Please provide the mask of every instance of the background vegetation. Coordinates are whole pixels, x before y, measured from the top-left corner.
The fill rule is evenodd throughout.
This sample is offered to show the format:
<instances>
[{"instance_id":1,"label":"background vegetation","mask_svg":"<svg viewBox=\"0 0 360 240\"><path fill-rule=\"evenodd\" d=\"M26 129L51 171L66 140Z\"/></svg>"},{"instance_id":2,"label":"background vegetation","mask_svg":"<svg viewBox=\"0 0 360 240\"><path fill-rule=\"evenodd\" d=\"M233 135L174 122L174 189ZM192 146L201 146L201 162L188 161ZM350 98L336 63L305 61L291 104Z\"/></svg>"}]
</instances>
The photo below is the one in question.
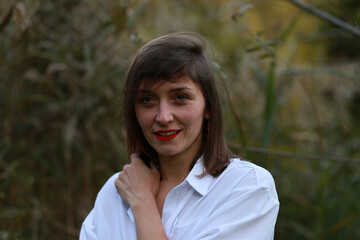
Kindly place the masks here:
<instances>
[{"instance_id":1,"label":"background vegetation","mask_svg":"<svg viewBox=\"0 0 360 240\"><path fill-rule=\"evenodd\" d=\"M160 1L150 0L52 0L0 1L0 239L77 239L82 222L92 207L97 193L106 180L127 161L124 145L124 132L118 113L122 84L131 59L142 44L160 35L180 31L197 31L209 41L223 101L227 141L235 153L246 153L246 158L268 169L274 175L281 204L275 239L360 239L360 38L303 11L286 0L219 0L205 1L175 0ZM360 24L360 2L356 0L314 0L309 3L355 26Z\"/></svg>"}]
</instances>

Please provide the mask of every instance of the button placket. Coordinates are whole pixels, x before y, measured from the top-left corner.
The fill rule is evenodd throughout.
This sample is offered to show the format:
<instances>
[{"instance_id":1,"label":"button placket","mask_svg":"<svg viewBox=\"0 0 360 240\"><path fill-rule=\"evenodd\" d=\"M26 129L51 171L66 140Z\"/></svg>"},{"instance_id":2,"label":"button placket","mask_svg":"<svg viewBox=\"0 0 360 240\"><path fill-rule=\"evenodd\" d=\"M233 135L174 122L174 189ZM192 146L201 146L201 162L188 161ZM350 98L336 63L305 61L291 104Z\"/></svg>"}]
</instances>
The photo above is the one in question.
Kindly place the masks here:
<instances>
[{"instance_id":1,"label":"button placket","mask_svg":"<svg viewBox=\"0 0 360 240\"><path fill-rule=\"evenodd\" d=\"M190 188L190 190L188 187L187 191L183 192L181 199L177 198L173 198L171 202L173 202L170 204L174 207L173 208L168 210L169 214L168 219L166 219L164 226L166 231L168 235L171 234L173 228L178 219L178 216L180 212L184 207L191 197L193 195L194 189ZM184 189L178 188L174 191L175 197L179 196L176 194L178 194ZM169 204L170 205L166 207L168 207L171 205Z\"/></svg>"}]
</instances>

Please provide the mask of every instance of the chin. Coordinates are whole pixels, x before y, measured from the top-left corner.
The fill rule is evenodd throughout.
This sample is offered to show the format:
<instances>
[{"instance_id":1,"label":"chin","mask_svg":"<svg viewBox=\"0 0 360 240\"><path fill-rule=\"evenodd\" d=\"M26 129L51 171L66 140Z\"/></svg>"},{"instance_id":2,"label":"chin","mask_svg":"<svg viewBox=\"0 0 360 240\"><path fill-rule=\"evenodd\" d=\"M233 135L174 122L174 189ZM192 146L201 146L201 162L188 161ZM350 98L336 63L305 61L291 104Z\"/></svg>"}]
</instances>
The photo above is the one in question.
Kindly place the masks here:
<instances>
[{"instance_id":1,"label":"chin","mask_svg":"<svg viewBox=\"0 0 360 240\"><path fill-rule=\"evenodd\" d=\"M164 147L166 148L156 149L155 149L159 156L165 156L170 157L178 155L181 152L177 149L172 148L168 148Z\"/></svg>"}]
</instances>

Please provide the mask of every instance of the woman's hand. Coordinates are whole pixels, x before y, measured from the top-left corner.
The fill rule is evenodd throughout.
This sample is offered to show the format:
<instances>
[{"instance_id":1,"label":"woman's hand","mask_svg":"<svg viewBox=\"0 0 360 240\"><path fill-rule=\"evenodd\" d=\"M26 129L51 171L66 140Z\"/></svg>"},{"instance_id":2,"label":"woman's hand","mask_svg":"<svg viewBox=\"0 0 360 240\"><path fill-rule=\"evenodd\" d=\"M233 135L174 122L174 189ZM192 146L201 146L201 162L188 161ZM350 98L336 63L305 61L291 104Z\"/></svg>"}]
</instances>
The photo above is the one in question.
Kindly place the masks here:
<instances>
[{"instance_id":1,"label":"woman's hand","mask_svg":"<svg viewBox=\"0 0 360 240\"><path fill-rule=\"evenodd\" d=\"M151 240L155 239L160 240L167 240L164 228L162 224L161 217L157 206L155 197L159 190L160 182L160 172L152 163L150 168L146 166L142 159L136 154L131 154L131 164L125 165L122 172L119 175L115 182L116 189L124 201L128 203L132 210L134 216L138 240Z\"/></svg>"},{"instance_id":2,"label":"woman's hand","mask_svg":"<svg viewBox=\"0 0 360 240\"><path fill-rule=\"evenodd\" d=\"M123 171L119 175L115 182L116 189L124 201L128 203L130 207L132 207L137 204L141 204L149 198L153 198L154 199L159 189L160 181L160 174L157 168L151 163L151 168L147 167L143 160L137 154L133 153L130 158L132 163L124 166Z\"/></svg>"}]
</instances>

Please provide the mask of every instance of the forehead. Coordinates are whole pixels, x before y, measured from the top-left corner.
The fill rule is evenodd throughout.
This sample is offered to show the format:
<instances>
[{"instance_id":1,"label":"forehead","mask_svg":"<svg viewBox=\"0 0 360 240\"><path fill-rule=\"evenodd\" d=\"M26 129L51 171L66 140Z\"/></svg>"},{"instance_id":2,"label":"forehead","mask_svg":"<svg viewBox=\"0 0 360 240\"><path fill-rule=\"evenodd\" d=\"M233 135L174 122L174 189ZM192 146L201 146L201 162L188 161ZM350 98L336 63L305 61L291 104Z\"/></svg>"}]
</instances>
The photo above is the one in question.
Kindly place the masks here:
<instances>
[{"instance_id":1,"label":"forehead","mask_svg":"<svg viewBox=\"0 0 360 240\"><path fill-rule=\"evenodd\" d=\"M154 91L160 88L166 87L167 88L185 88L202 91L199 85L192 80L189 76L185 75L183 76L178 78L170 79L171 80L158 79L153 81L149 81L143 80L139 87L140 92L141 91Z\"/></svg>"}]
</instances>

